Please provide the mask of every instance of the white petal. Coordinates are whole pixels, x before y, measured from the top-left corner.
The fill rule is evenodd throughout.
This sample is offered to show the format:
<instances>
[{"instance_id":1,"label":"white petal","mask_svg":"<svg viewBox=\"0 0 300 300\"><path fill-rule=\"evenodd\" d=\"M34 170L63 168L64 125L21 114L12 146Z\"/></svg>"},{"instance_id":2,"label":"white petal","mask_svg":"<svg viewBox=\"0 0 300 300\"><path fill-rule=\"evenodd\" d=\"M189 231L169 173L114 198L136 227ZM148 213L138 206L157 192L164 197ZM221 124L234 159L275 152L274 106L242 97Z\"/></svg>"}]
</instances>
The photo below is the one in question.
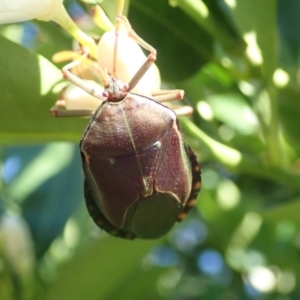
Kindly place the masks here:
<instances>
[{"instance_id":1,"label":"white petal","mask_svg":"<svg viewBox=\"0 0 300 300\"><path fill-rule=\"evenodd\" d=\"M25 21L33 19L36 19L44 21L50 21L57 13L62 8L63 4L63 0L4 0L0 0L0 24L19 22Z\"/></svg>"},{"instance_id":2,"label":"white petal","mask_svg":"<svg viewBox=\"0 0 300 300\"><path fill-rule=\"evenodd\" d=\"M94 97L86 92L82 89L74 85L71 85L67 87L63 93L63 99L66 103L65 108L69 110L95 110L100 106L101 102L101 100ZM87 85L91 88L93 88L99 90L103 90L103 87L99 84L93 81L89 80L85 80L86 84Z\"/></svg>"},{"instance_id":3,"label":"white petal","mask_svg":"<svg viewBox=\"0 0 300 300\"><path fill-rule=\"evenodd\" d=\"M140 46L132 39L128 37L128 35L123 32L119 32L118 41L117 64L116 66L118 79L125 83L128 83L147 59ZM113 61L115 41L115 31L105 32L101 38L98 45L98 61L102 68L107 69L111 75L113 72ZM150 97L153 90L158 90L160 87L160 79L158 70L153 64L132 91Z\"/></svg>"}]
</instances>

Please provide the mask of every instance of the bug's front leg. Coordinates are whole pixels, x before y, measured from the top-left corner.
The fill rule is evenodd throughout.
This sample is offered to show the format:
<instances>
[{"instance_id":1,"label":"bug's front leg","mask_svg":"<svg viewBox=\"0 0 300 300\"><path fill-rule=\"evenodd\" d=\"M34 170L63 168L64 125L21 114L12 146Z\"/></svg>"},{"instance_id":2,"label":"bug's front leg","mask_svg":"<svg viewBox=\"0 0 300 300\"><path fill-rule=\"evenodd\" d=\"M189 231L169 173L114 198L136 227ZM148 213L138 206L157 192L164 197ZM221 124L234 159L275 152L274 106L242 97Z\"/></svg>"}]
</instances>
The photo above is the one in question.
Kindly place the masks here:
<instances>
[{"instance_id":1,"label":"bug's front leg","mask_svg":"<svg viewBox=\"0 0 300 300\"><path fill-rule=\"evenodd\" d=\"M80 58L68 64L62 69L63 77L73 84L63 90L62 95L62 99L57 101L54 106L50 109L50 113L56 117L90 117L101 103L101 101L107 100L103 95L103 87L99 84L93 81L89 80L84 80L73 74L70 70L79 65L87 58L89 52L85 52ZM102 77L104 83L106 79L104 74Z\"/></svg>"},{"instance_id":2,"label":"bug's front leg","mask_svg":"<svg viewBox=\"0 0 300 300\"><path fill-rule=\"evenodd\" d=\"M60 98L51 109L50 112L53 116L58 117L88 117L92 116L94 112L99 106L102 102L77 86L72 84L62 90L60 94ZM94 87L96 89L102 90L103 87L95 82L90 80L85 80L85 84L90 86L90 88Z\"/></svg>"}]
</instances>

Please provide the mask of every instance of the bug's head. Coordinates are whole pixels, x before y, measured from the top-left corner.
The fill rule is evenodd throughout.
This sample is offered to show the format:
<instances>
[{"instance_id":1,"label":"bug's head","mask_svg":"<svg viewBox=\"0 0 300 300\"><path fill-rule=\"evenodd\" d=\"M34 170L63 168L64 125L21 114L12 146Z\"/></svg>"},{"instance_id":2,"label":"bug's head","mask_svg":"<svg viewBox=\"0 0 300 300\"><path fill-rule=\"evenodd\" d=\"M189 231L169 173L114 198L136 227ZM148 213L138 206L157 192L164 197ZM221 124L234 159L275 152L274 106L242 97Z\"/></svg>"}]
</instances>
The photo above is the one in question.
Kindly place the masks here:
<instances>
[{"instance_id":1,"label":"bug's head","mask_svg":"<svg viewBox=\"0 0 300 300\"><path fill-rule=\"evenodd\" d=\"M108 83L105 87L103 94L104 97L108 99L106 100L112 102L117 102L122 101L125 97L128 91L128 84L123 83L122 81L117 79L113 77L109 77Z\"/></svg>"}]
</instances>

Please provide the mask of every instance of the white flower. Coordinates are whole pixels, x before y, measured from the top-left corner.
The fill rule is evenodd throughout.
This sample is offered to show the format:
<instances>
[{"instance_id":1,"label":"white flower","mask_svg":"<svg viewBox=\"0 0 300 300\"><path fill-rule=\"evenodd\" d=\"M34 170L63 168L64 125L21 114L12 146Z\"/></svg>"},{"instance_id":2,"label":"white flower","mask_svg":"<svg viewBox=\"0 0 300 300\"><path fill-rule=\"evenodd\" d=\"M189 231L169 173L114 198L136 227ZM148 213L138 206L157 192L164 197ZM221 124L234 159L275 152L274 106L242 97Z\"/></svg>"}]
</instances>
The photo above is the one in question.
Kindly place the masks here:
<instances>
[{"instance_id":1,"label":"white flower","mask_svg":"<svg viewBox=\"0 0 300 300\"><path fill-rule=\"evenodd\" d=\"M147 58L142 49L135 40L129 37L127 33L123 32L119 32L118 37L118 49L119 49L116 62L117 76L122 82L129 83L130 81L147 59ZM113 74L114 65L114 51L116 34L115 30L104 33L99 42L98 47L98 62L103 69L107 69L110 74ZM154 63L139 81L132 91L132 92L150 97L151 97L153 91L160 90L160 77L159 70Z\"/></svg>"},{"instance_id":2,"label":"white flower","mask_svg":"<svg viewBox=\"0 0 300 300\"><path fill-rule=\"evenodd\" d=\"M26 21L30 20L35 19L43 21L53 21L59 24L66 30L78 41L84 46L88 46L93 56L96 57L96 46L94 40L81 31L77 26L72 20L68 14L63 4L63 0L0 0L0 24L12 23Z\"/></svg>"},{"instance_id":3,"label":"white flower","mask_svg":"<svg viewBox=\"0 0 300 300\"><path fill-rule=\"evenodd\" d=\"M56 14L63 9L64 9L63 4L63 0L4 0L0 0L0 24L19 22L26 21L33 19L36 19L44 21L49 21L54 19Z\"/></svg>"},{"instance_id":4,"label":"white flower","mask_svg":"<svg viewBox=\"0 0 300 300\"><path fill-rule=\"evenodd\" d=\"M101 100L97 98L94 97L86 92L81 88L72 84L71 84L64 90L63 95L63 101L64 105L67 110L89 110L93 111L97 109L100 105L101 104ZM103 90L103 86L94 81L89 80L85 80L85 84L91 88L100 90L101 91Z\"/></svg>"}]
</instances>

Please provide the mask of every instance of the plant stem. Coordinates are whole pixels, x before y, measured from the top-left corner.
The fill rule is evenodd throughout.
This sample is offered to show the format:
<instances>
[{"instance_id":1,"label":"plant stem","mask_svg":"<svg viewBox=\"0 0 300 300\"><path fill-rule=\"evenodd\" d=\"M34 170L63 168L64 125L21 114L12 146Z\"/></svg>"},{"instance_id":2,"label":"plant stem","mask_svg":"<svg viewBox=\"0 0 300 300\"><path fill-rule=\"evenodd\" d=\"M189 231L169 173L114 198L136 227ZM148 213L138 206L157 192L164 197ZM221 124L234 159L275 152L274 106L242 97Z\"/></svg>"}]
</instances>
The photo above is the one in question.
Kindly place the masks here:
<instances>
[{"instance_id":1,"label":"plant stem","mask_svg":"<svg viewBox=\"0 0 300 300\"><path fill-rule=\"evenodd\" d=\"M244 154L237 150L227 146L211 138L200 129L190 120L186 118L181 118L181 124L185 131L199 140L204 150L208 155L208 158L217 162L223 165L234 172L250 174L260 178L271 180L284 185L300 190L300 172L285 169L277 166L264 163L264 161L256 157Z\"/></svg>"},{"instance_id":2,"label":"plant stem","mask_svg":"<svg viewBox=\"0 0 300 300\"><path fill-rule=\"evenodd\" d=\"M88 46L92 56L97 59L97 47L94 40L83 32L79 28L74 22L71 18L63 6L62 8L58 14L57 13L53 19L53 21L57 23L61 26L67 31L79 42L84 46Z\"/></svg>"},{"instance_id":3,"label":"plant stem","mask_svg":"<svg viewBox=\"0 0 300 300\"><path fill-rule=\"evenodd\" d=\"M277 92L276 87L272 84L270 84L267 90L267 92L269 96L269 108L270 118L268 123L266 141L269 157L269 161L271 165L276 166L281 166L282 164L282 158L280 148L279 133L278 110Z\"/></svg>"}]
</instances>

